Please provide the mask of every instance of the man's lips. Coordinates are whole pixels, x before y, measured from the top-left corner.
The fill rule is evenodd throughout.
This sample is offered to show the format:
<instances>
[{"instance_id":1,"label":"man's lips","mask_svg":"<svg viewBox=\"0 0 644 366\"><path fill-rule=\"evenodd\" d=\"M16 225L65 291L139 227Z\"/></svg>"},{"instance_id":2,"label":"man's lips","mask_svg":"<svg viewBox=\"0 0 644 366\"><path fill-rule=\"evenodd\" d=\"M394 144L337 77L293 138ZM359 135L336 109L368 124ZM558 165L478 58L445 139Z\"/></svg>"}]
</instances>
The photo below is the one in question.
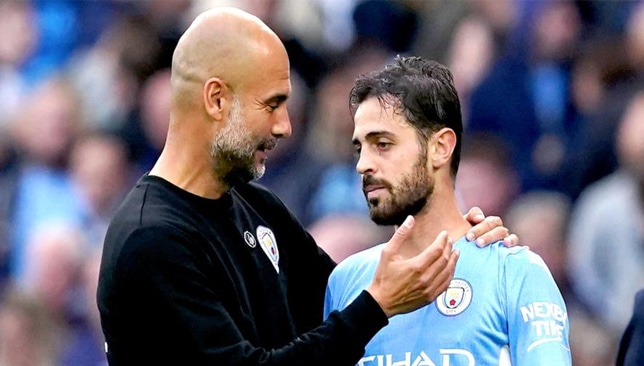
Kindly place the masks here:
<instances>
[{"instance_id":1,"label":"man's lips","mask_svg":"<svg viewBox=\"0 0 644 366\"><path fill-rule=\"evenodd\" d=\"M363 192L366 194L377 191L382 189L386 189L386 187L382 185L366 185L364 186L363 187Z\"/></svg>"},{"instance_id":2,"label":"man's lips","mask_svg":"<svg viewBox=\"0 0 644 366\"><path fill-rule=\"evenodd\" d=\"M268 156L267 151L259 149L258 149L255 154L257 154L255 155L261 159L267 159Z\"/></svg>"},{"instance_id":3,"label":"man's lips","mask_svg":"<svg viewBox=\"0 0 644 366\"><path fill-rule=\"evenodd\" d=\"M264 152L269 151L275 148L277 144L277 141L275 140L269 140L259 145L258 150Z\"/></svg>"},{"instance_id":4,"label":"man's lips","mask_svg":"<svg viewBox=\"0 0 644 366\"><path fill-rule=\"evenodd\" d=\"M268 152L276 147L277 143L276 141L270 141L263 143L257 148L256 153L261 157L259 158L266 159L268 156Z\"/></svg>"}]
</instances>

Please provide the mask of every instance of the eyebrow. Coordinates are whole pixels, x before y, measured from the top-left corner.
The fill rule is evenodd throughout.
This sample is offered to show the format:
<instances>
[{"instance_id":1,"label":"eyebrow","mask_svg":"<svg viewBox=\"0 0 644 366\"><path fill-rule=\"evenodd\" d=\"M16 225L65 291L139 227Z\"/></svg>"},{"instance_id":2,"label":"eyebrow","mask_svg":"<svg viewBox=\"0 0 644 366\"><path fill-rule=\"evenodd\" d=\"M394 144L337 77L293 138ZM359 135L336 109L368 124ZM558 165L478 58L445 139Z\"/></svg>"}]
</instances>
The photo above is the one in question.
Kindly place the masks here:
<instances>
[{"instance_id":1,"label":"eyebrow","mask_svg":"<svg viewBox=\"0 0 644 366\"><path fill-rule=\"evenodd\" d=\"M374 131L370 132L365 135L365 140L370 140L381 137L393 138L394 134L388 131L380 130L382 131ZM352 140L352 144L355 145L360 144L360 142L358 138L354 137Z\"/></svg>"}]
</instances>

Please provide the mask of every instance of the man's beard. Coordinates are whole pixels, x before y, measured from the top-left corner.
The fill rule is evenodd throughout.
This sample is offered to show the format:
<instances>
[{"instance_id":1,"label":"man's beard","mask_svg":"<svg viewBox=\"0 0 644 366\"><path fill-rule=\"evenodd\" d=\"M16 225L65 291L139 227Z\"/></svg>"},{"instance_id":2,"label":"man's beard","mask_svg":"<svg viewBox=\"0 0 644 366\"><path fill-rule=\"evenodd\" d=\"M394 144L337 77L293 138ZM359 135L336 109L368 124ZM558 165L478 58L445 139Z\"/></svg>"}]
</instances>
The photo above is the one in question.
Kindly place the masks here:
<instances>
[{"instance_id":1,"label":"man's beard","mask_svg":"<svg viewBox=\"0 0 644 366\"><path fill-rule=\"evenodd\" d=\"M276 139L267 139L261 140L255 136L246 128L244 119L242 113L241 103L237 97L234 97L231 107L229 119L227 124L218 134L211 143L211 156L214 162L215 174L229 187L249 182L255 179L259 179L265 172L265 165L263 164L255 165L255 152L259 149L268 149L273 148L276 144Z\"/></svg>"},{"instance_id":2,"label":"man's beard","mask_svg":"<svg viewBox=\"0 0 644 366\"><path fill-rule=\"evenodd\" d=\"M408 215L414 215L420 212L427 204L433 192L434 187L434 183L427 171L427 159L424 155L420 155L411 172L403 176L399 183L394 187L389 182L382 180L378 180L369 175L363 176L363 188L367 185L382 185L391 194L385 198L376 197L369 199L366 193L364 194L369 206L370 216L373 222L379 225L400 225Z\"/></svg>"}]
</instances>

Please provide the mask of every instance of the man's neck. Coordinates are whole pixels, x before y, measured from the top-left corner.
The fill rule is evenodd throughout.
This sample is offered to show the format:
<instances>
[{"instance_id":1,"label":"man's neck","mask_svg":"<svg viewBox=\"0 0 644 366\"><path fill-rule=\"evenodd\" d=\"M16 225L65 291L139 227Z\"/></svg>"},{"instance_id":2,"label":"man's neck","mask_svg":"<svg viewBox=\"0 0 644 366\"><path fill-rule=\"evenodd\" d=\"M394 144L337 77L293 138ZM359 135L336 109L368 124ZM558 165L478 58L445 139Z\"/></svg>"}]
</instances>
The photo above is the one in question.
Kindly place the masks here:
<instances>
[{"instance_id":1,"label":"man's neck","mask_svg":"<svg viewBox=\"0 0 644 366\"><path fill-rule=\"evenodd\" d=\"M454 193L453 188L448 188L441 192L436 187L430 201L420 213L415 216L415 222L409 242L410 244L403 248L403 254L409 257L414 256L429 246L436 238L441 231L446 230L450 238L455 241L464 236L471 226L459 210Z\"/></svg>"},{"instance_id":2,"label":"man's neck","mask_svg":"<svg viewBox=\"0 0 644 366\"><path fill-rule=\"evenodd\" d=\"M219 180L214 173L209 159L196 157L192 158L188 156L179 154L173 154L165 148L149 174L154 176L158 176L168 181L178 187L195 195L206 198L213 199L218 199L229 190L228 186Z\"/></svg>"}]
</instances>

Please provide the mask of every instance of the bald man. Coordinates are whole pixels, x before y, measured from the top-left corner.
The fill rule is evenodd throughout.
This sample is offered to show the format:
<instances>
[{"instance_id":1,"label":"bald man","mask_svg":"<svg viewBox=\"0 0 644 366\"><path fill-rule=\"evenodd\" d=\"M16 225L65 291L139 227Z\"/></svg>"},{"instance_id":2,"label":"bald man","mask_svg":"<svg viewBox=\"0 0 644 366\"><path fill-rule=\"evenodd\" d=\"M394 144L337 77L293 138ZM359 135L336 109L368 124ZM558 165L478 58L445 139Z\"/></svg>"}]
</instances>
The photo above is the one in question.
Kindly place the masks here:
<instances>
[{"instance_id":1,"label":"bald man","mask_svg":"<svg viewBox=\"0 0 644 366\"><path fill-rule=\"evenodd\" d=\"M405 259L398 252L413 226L413 217L398 229L387 246L372 284L351 305L322 322L322 308L327 277L335 265L274 194L251 181L263 175L268 152L280 139L292 133L285 103L291 92L288 55L279 37L257 18L234 8L216 8L198 16L179 41L173 57L171 83L172 95L169 129L165 146L153 169L139 180L113 219L106 235L99 279L98 301L109 365L351 365L359 359L368 340L394 316L430 303L446 288L452 276L457 258L446 236L440 236L419 256ZM508 235L497 218L489 218L474 229L473 235L483 234L488 243Z\"/></svg>"}]
</instances>

